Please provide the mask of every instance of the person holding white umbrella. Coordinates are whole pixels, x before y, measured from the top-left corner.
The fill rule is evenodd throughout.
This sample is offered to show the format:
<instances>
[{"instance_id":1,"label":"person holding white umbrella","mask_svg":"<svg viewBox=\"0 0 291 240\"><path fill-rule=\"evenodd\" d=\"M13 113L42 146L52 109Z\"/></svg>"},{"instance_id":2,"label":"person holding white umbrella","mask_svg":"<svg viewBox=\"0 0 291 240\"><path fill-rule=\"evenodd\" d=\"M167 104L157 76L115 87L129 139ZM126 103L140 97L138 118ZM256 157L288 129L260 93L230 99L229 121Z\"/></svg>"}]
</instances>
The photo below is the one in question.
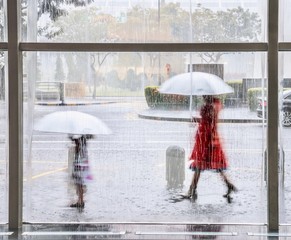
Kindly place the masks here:
<instances>
[{"instance_id":1,"label":"person holding white umbrella","mask_svg":"<svg viewBox=\"0 0 291 240\"><path fill-rule=\"evenodd\" d=\"M223 197L227 198L228 202L231 202L231 193L237 191L237 189L230 181L225 173L228 166L228 162L222 147L217 129L218 115L222 107L222 105L219 99L211 95L203 95L204 104L201 108L200 113L201 117L195 137L195 143L191 154L189 158L192 162L191 161L190 167L194 172L193 178L187 195L184 197L188 197L195 201L197 198L197 187L201 172L205 170L213 170L220 174L227 187L227 192Z\"/></svg>"},{"instance_id":2,"label":"person holding white umbrella","mask_svg":"<svg viewBox=\"0 0 291 240\"><path fill-rule=\"evenodd\" d=\"M87 139L89 139L96 135L102 134L103 135L111 134L112 132L103 121L96 117L92 115L76 111L57 111L46 115L37 121L34 126L34 130L37 131L50 133L69 134L69 138L74 142L74 155L73 166L67 166L72 169L72 176L71 176L76 187L76 192L79 199L75 202L69 206L83 209L85 206L84 198L84 194L86 187L87 180L89 180L93 177L90 174L87 146Z\"/></svg>"},{"instance_id":3,"label":"person holding white umbrella","mask_svg":"<svg viewBox=\"0 0 291 240\"><path fill-rule=\"evenodd\" d=\"M220 142L217 127L218 115L222 107L220 100L215 96L223 94L233 93L233 88L226 83L219 77L213 74L202 72L189 72L174 76L161 85L159 92L166 94L173 94L190 96L190 113L192 110L191 101L193 96L203 96L204 104L200 111L201 119L199 123L197 132L194 139L195 143L191 154L189 158L192 162L190 167L194 172L193 178L188 192L186 195L182 195L182 197L191 198L195 201L197 198L197 187L201 171L208 170L215 170L220 174L227 187L227 191L225 195L223 195L230 203L231 199L231 193L237 191L237 189L229 180L225 173L228 166L228 163Z\"/></svg>"},{"instance_id":4,"label":"person holding white umbrella","mask_svg":"<svg viewBox=\"0 0 291 240\"><path fill-rule=\"evenodd\" d=\"M84 193L86 189L86 185L87 181L92 179L92 177L90 173L87 146L87 141L86 143L87 138L91 138L91 135L71 135L70 137L71 139L75 144L74 162L73 163L72 178L74 183L76 187L76 191L78 198L77 202L70 205L70 207L83 208L85 207L84 197Z\"/></svg>"}]
</instances>

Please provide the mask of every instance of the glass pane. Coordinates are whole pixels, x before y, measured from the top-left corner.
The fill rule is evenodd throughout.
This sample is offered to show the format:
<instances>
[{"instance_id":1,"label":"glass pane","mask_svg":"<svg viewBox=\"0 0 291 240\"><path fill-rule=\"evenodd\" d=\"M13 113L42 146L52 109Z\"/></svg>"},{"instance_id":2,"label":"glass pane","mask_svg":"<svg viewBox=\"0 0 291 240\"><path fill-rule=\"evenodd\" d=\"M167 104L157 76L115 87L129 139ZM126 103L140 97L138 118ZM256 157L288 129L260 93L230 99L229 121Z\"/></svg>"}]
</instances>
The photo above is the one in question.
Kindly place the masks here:
<instances>
[{"instance_id":1,"label":"glass pane","mask_svg":"<svg viewBox=\"0 0 291 240\"><path fill-rule=\"evenodd\" d=\"M0 163L0 193L1 191L0 198L1 203L0 210L0 223L8 223L8 203L7 199L8 195L8 161L7 157L8 145L7 137L8 131L7 132L8 127L7 108L8 107L7 102L7 80L5 68L7 58L7 54L3 52L0 52L0 56L1 61L0 68L0 105L1 109L0 114L0 150L1 154Z\"/></svg>"},{"instance_id":2,"label":"glass pane","mask_svg":"<svg viewBox=\"0 0 291 240\"><path fill-rule=\"evenodd\" d=\"M6 0L2 1L0 1L0 42L7 41L7 24L6 26L7 18L7 4Z\"/></svg>"},{"instance_id":3,"label":"glass pane","mask_svg":"<svg viewBox=\"0 0 291 240\"><path fill-rule=\"evenodd\" d=\"M87 42L110 43L122 43L127 42L140 43L163 42L176 42L184 43L193 42L197 43L220 42L262 42L266 40L265 35L266 4L258 0L232 1L204 1L200 3L196 1L138 1L134 0L128 1L113 1L109 0L97 1L77 1L79 4L72 4L68 5L45 0L38 1L40 5L36 5L37 1L30 2L22 0L27 3L27 11L23 11L23 18L28 20L24 22L23 37L23 41L58 42Z\"/></svg>"},{"instance_id":4,"label":"glass pane","mask_svg":"<svg viewBox=\"0 0 291 240\"><path fill-rule=\"evenodd\" d=\"M291 85L290 71L290 67L291 53L280 53L279 57L280 63L280 74L279 78L280 82L279 103L280 113L280 126L279 131L280 135L280 145L281 149L280 154L280 165L279 170L280 176L279 180L280 186L280 215L280 223L291 223L291 211L290 204L291 196L289 191L290 185L290 160L287 160L291 157L290 152L290 141L291 111L290 104L291 102L289 97Z\"/></svg>"},{"instance_id":5,"label":"glass pane","mask_svg":"<svg viewBox=\"0 0 291 240\"><path fill-rule=\"evenodd\" d=\"M291 3L290 1L282 0L284 1L279 1L280 5L279 4L280 9L279 22L279 41L284 42L290 42L291 40L291 32L289 27L288 26L288 15L290 15L291 9Z\"/></svg>"},{"instance_id":6,"label":"glass pane","mask_svg":"<svg viewBox=\"0 0 291 240\"><path fill-rule=\"evenodd\" d=\"M37 53L25 53L24 69L28 92L27 107L24 111L26 146L27 151L25 169L24 222L31 222L192 222L195 217L195 222L224 223L228 222L245 223L266 223L266 185L264 172L265 126L257 115L257 98L265 87L265 53L194 53L190 55L185 53L84 53L80 52L64 53L47 52ZM215 81L221 76L221 81L234 88L234 92L220 96L223 108L219 115L218 132L220 136L221 146L226 156L227 176L239 191L231 194L233 199L223 197L227 190L226 183L220 180L220 174L215 171L203 171L197 188L198 197L195 201L181 198L188 191L194 172L189 169L189 157L192 153L200 115L200 108L203 102L202 97L161 93L160 89L173 78L178 77L177 85L184 81L184 77L179 79L180 74L191 71L200 72L191 74L210 74ZM73 141L69 137L69 133L77 139L91 128L101 126L101 124L86 124L86 117L76 117L72 111L89 114L99 119L111 130L113 134L96 134L94 138L88 139L84 149L84 142L76 142L85 155L87 148L89 159L89 175L87 162L82 158L76 159L83 163L83 175L79 176L79 164L73 156L81 156ZM69 123L61 124L66 120L83 124L82 130L67 129ZM65 110L65 117L52 117L46 125L44 116L53 113L61 114ZM201 64L205 58L219 58L218 62ZM75 186L86 185L77 195ZM68 207L79 200L79 208ZM191 86L191 79L184 86ZM81 204L83 195L85 205ZM84 183L77 181L84 178Z\"/></svg>"}]
</instances>

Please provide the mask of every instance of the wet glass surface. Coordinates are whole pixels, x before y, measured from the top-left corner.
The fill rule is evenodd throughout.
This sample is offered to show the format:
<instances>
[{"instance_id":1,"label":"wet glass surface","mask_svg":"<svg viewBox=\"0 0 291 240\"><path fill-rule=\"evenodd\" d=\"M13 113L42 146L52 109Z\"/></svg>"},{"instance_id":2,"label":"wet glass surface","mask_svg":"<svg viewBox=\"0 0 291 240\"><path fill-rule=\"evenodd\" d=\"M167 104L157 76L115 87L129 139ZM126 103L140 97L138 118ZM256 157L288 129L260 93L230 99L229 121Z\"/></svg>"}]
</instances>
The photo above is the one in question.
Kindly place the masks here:
<instances>
[{"instance_id":1,"label":"wet glass surface","mask_svg":"<svg viewBox=\"0 0 291 240\"><path fill-rule=\"evenodd\" d=\"M282 42L290 42L291 40L291 34L289 29L288 28L286 23L288 22L288 15L291 11L291 5L290 1L282 0L284 1L280 1L280 6L279 4L280 9L279 30L279 41Z\"/></svg>"},{"instance_id":2,"label":"wet glass surface","mask_svg":"<svg viewBox=\"0 0 291 240\"><path fill-rule=\"evenodd\" d=\"M235 92L225 96L225 100L236 97L237 104L225 104L221 113L218 128L223 147L230 165L227 174L238 190L230 200L223 197L227 190L219 175L211 171L203 171L197 190L199 198L195 201L180 198L188 190L193 173L189 168L188 158L194 145L194 137L199 123L190 121L192 117L200 118L201 96L193 99L193 108L189 111L189 103L178 98L176 103L172 100L161 108L157 105L153 106L145 96L144 89L160 85L174 74L183 73L189 64L185 63L173 64L184 57L179 53L170 55L160 53L161 68L156 65L154 70L161 78L156 78L146 59L150 59L151 55L144 53L144 61L134 69L126 69L124 60L133 60L137 55L119 53L108 55L102 65L94 64L94 72L83 60L88 57L105 57L103 53L99 56L98 53L45 53L39 54L29 53L25 64L30 94L33 98L29 98L24 103L25 140L24 188L24 221L29 222L192 222L226 223L230 222L251 223L266 223L266 190L264 157L266 126L253 107L256 102L256 98L244 94L237 87ZM90 170L92 177L86 184L84 199L85 203L80 209L68 207L77 201L76 189L71 179L72 156L73 146L68 134L47 133L33 130L35 125L43 116L56 111L78 111L92 115L106 124L113 132L108 135L98 134L87 142ZM218 70L217 74L222 77L232 86L245 83L248 88L264 86L264 82L259 78L252 79L243 77L261 73L257 66L264 66L264 54L234 54L223 54L223 58L230 62L232 67L222 63L224 71ZM63 76L64 88L59 88L59 93L64 90L63 100L53 94L58 88L50 88L52 83L62 83L57 78ZM84 64L84 68L80 68L72 75L70 71L77 62ZM182 155L175 157L172 150L166 154L173 146L181 149ZM199 54L193 54L193 68L202 65L194 63L199 60ZM172 68L168 71L163 67L173 58ZM36 71L32 68L33 59L37 59ZM161 119L164 115L170 116L176 120ZM118 73L114 79L110 73L114 70ZM38 98L37 92L41 92L44 98ZM173 161L180 162L179 169ZM68 120L73 117L67 112ZM248 63L242 64L243 59Z\"/></svg>"},{"instance_id":3,"label":"wet glass surface","mask_svg":"<svg viewBox=\"0 0 291 240\"><path fill-rule=\"evenodd\" d=\"M291 200L290 189L290 157L290 150L289 152L290 144L290 137L289 133L290 129L289 118L289 101L288 97L283 94L289 90L289 86L284 86L280 81L279 103L279 107L281 110L279 114L280 126L279 130L280 136L280 149L279 157L280 155L279 162L280 165L279 170L279 181L280 187L279 191L280 195L280 222L283 224L287 224L291 222L291 209L289 205ZM288 62L291 56L289 53L283 53L279 55L282 63L283 63L281 69L282 76L288 76L289 74ZM278 78L281 79L282 77Z\"/></svg>"},{"instance_id":4,"label":"wet glass surface","mask_svg":"<svg viewBox=\"0 0 291 240\"><path fill-rule=\"evenodd\" d=\"M0 200L2 204L0 204L0 223L7 223L8 219L8 210L7 212L8 204L7 198L8 194L8 170L7 157L8 145L7 136L8 132L7 111L7 88L4 87L8 85L7 84L4 72L4 52L0 52L2 64L0 68L0 192L1 192L0 196Z\"/></svg>"},{"instance_id":5,"label":"wet glass surface","mask_svg":"<svg viewBox=\"0 0 291 240\"><path fill-rule=\"evenodd\" d=\"M205 1L197 3L197 1L138 1L134 0L128 1L78 1L78 7L74 4L50 4L50 1L39 1L39 6L35 3L23 0L24 6L22 13L24 19L23 32L23 41L54 42L133 43L144 43L161 42L184 43L193 42L197 43L238 42L261 42L265 41L266 4L256 0L234 1Z\"/></svg>"}]
</instances>

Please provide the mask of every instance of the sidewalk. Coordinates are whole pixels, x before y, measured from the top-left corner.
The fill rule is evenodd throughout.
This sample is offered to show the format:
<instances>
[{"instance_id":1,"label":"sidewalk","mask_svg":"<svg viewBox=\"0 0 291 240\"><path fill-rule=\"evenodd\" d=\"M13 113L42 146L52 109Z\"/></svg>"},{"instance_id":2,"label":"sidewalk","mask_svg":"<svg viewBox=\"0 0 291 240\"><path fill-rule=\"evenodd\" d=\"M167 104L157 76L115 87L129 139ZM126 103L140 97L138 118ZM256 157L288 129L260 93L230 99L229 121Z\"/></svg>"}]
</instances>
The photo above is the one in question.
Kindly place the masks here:
<instances>
[{"instance_id":1,"label":"sidewalk","mask_svg":"<svg viewBox=\"0 0 291 240\"><path fill-rule=\"evenodd\" d=\"M91 97L89 98L67 98L63 101L56 100L46 101L38 101L35 103L36 105L49 106L73 106L88 105L107 104L114 103L118 102L120 98L116 97L115 98L109 97L97 97L96 99L92 99Z\"/></svg>"},{"instance_id":2,"label":"sidewalk","mask_svg":"<svg viewBox=\"0 0 291 240\"><path fill-rule=\"evenodd\" d=\"M180 121L184 122L199 121L200 117L199 115L199 111L195 110L191 112L188 110L170 110L154 109L146 108L146 109L138 113L138 115L140 118L156 120L171 121ZM224 108L221 112L219 118L219 122L230 123L262 123L262 119L256 116L256 112L251 112L247 106L241 107L234 107ZM78 99L74 98L66 98L64 102L58 101L43 101L36 102L37 105L48 106L70 106L93 105L108 104L112 104L124 101L124 97L97 97L95 100L91 98L82 98Z\"/></svg>"},{"instance_id":3,"label":"sidewalk","mask_svg":"<svg viewBox=\"0 0 291 240\"><path fill-rule=\"evenodd\" d=\"M188 122L195 121L199 121L200 118L199 113L196 109L191 112L188 110L160 110L148 109L138 114L140 118L151 119L155 120L178 121L183 121ZM262 119L256 116L256 112L252 112L246 107L241 107L237 108L224 108L221 112L219 116L219 122L230 123L262 123Z\"/></svg>"}]
</instances>

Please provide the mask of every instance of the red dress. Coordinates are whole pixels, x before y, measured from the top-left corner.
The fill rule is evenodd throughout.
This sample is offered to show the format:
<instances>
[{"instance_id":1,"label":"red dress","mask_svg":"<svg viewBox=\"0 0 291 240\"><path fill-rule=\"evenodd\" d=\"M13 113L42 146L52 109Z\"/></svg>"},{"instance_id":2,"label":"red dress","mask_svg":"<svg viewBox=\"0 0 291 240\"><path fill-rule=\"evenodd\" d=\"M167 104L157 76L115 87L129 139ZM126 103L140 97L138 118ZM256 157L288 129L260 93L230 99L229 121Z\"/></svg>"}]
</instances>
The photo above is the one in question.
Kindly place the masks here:
<instances>
[{"instance_id":1,"label":"red dress","mask_svg":"<svg viewBox=\"0 0 291 240\"><path fill-rule=\"evenodd\" d=\"M197 132L195 136L195 142L193 150L190 156L189 160L194 160L190 167L191 169L210 170L208 169L221 170L226 169L228 165L226 157L221 145L217 128L217 123L219 111L221 110L221 104L219 100L214 98L213 103L205 103L200 111L201 119L198 126Z\"/></svg>"}]
</instances>

